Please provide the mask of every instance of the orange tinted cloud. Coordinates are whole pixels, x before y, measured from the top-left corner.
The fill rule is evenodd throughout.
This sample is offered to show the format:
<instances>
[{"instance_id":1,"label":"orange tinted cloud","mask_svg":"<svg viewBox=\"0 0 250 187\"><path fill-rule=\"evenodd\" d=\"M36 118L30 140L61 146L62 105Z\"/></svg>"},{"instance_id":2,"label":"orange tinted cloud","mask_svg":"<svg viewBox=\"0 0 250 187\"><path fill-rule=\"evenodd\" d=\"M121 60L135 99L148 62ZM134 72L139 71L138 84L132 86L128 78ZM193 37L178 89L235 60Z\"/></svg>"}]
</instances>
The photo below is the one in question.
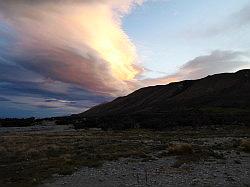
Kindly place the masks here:
<instances>
[{"instance_id":1,"label":"orange tinted cloud","mask_svg":"<svg viewBox=\"0 0 250 187\"><path fill-rule=\"evenodd\" d=\"M122 29L121 22L122 16L129 13L132 7L141 3L141 0L99 0L89 1L91 0L61 1L56 0L48 1L19 1L11 0L9 1L1 1L0 14L0 18L6 22L14 28L17 34L17 39L7 51L10 55L10 52L15 59L24 59L19 63L24 67L34 71L39 72L47 77L60 81L79 85L88 90L101 94L113 95L114 96L131 92L134 88L135 77L143 71L137 64L137 56L135 47L126 34Z\"/></svg>"}]
</instances>

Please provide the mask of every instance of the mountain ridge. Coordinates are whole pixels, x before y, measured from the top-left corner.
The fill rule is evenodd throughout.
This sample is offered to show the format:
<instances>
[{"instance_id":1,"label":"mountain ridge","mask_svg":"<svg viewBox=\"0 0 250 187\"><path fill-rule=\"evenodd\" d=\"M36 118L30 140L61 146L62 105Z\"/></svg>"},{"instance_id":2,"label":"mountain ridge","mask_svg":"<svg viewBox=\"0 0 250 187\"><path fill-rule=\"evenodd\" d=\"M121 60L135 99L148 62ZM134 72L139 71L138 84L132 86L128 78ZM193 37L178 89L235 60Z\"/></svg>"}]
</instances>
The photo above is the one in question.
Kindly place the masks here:
<instances>
[{"instance_id":1,"label":"mountain ridge","mask_svg":"<svg viewBox=\"0 0 250 187\"><path fill-rule=\"evenodd\" d=\"M140 110L146 112L151 112L150 109L162 112L166 110L170 110L180 108L189 108L206 106L217 107L230 107L245 108L250 106L250 97L246 92L250 93L250 69L244 69L246 70L241 70L235 73L225 73L212 75L196 80L185 80L183 81L170 83L166 85L161 85L151 86L139 89L132 93L126 96L117 98L110 102L96 106L81 114L84 116L100 116L122 114L132 114L140 112Z\"/></svg>"},{"instance_id":2,"label":"mountain ridge","mask_svg":"<svg viewBox=\"0 0 250 187\"><path fill-rule=\"evenodd\" d=\"M111 129L124 130L122 129L137 128L163 129L174 128L180 126L191 126L197 128L202 126L239 125L250 125L250 69L245 69L232 73L225 73L212 75L196 80L187 80L161 85L151 86L139 89L126 96L119 97L110 102L98 105L82 113L57 119L57 124L73 124L76 129L81 128L92 128Z\"/></svg>"}]
</instances>

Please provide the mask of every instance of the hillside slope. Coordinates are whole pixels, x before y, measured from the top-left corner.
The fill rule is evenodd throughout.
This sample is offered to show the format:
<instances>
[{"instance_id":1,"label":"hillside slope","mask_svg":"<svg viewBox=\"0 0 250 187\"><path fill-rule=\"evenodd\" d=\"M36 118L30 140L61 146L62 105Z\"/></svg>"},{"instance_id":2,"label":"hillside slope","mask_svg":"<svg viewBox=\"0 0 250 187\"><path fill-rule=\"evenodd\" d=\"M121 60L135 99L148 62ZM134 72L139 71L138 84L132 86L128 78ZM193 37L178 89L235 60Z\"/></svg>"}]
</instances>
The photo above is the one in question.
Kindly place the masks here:
<instances>
[{"instance_id":1,"label":"hillside slope","mask_svg":"<svg viewBox=\"0 0 250 187\"><path fill-rule=\"evenodd\" d=\"M80 114L58 120L58 124L74 124L76 128L83 128L96 127L106 129L115 129L138 128L138 127L159 129L170 128L178 126L193 126L198 127L208 125L224 125L241 124L250 125L250 70L246 69L233 73L228 73L218 74L195 80L189 80L167 84L142 88L124 97L120 97L110 102L96 106L85 112Z\"/></svg>"},{"instance_id":2,"label":"hillside slope","mask_svg":"<svg viewBox=\"0 0 250 187\"><path fill-rule=\"evenodd\" d=\"M212 107L233 108L247 109L250 108L250 70L242 70L235 73L228 73L218 74L197 80L190 80L173 83L166 85L148 87L140 89L132 93L127 96L118 98L111 102L94 107L82 114L85 116L103 116L108 115L129 114L165 112L176 109L191 108L208 108Z\"/></svg>"}]
</instances>

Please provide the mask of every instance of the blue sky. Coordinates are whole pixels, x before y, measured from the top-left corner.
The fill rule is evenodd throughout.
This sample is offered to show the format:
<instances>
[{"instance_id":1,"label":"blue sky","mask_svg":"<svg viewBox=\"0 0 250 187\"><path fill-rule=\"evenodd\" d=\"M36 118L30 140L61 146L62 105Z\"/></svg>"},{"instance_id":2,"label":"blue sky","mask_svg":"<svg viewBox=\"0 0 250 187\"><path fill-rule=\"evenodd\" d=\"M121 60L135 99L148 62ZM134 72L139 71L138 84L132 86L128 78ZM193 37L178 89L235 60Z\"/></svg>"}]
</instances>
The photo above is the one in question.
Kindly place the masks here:
<instances>
[{"instance_id":1,"label":"blue sky","mask_svg":"<svg viewBox=\"0 0 250 187\"><path fill-rule=\"evenodd\" d=\"M40 117L59 116L82 112L95 105L109 101L119 96L127 95L137 89L150 85L167 84L172 81L178 81L186 79L195 79L216 73L231 72L250 67L250 0L143 0L115 0L97 0L93 1L83 0L76 1L72 0L62 1L57 0L33 2L22 0L13 0L9 1L1 1L0 12L0 118L9 117Z\"/></svg>"},{"instance_id":2,"label":"blue sky","mask_svg":"<svg viewBox=\"0 0 250 187\"><path fill-rule=\"evenodd\" d=\"M152 77L161 76L158 72L163 72L167 74L175 73L182 65L198 56L205 55L214 50L249 50L250 42L250 26L249 24L241 28L234 28L228 31L226 30L229 28L224 28L221 33L208 35L206 36L205 32L210 29L217 26L222 25L230 21L234 15L250 3L250 0L211 0L207 1L201 0L191 0L187 1L179 0L171 0L169 1L150 1L146 2L141 6L136 8L129 16L125 17L123 24L125 29L129 36L136 45L139 54L144 66L156 72L149 72L147 75Z\"/></svg>"}]
</instances>

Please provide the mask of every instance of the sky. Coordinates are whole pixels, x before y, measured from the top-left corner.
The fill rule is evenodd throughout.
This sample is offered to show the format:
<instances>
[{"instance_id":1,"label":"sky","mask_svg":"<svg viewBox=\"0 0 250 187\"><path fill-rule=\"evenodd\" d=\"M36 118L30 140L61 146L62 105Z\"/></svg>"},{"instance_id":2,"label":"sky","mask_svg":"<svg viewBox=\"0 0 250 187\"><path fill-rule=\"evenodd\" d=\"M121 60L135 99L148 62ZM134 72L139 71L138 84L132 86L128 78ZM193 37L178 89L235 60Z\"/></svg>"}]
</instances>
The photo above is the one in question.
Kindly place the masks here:
<instances>
[{"instance_id":1,"label":"sky","mask_svg":"<svg viewBox=\"0 0 250 187\"><path fill-rule=\"evenodd\" d=\"M0 0L0 118L13 117L45 117L69 115L82 112L95 105L110 101L116 97L126 95L142 87L160 84L166 84L175 81L200 78L216 73L233 72L250 67L250 0L190 0L186 1L182 0L7 0Z\"/></svg>"}]
</instances>

